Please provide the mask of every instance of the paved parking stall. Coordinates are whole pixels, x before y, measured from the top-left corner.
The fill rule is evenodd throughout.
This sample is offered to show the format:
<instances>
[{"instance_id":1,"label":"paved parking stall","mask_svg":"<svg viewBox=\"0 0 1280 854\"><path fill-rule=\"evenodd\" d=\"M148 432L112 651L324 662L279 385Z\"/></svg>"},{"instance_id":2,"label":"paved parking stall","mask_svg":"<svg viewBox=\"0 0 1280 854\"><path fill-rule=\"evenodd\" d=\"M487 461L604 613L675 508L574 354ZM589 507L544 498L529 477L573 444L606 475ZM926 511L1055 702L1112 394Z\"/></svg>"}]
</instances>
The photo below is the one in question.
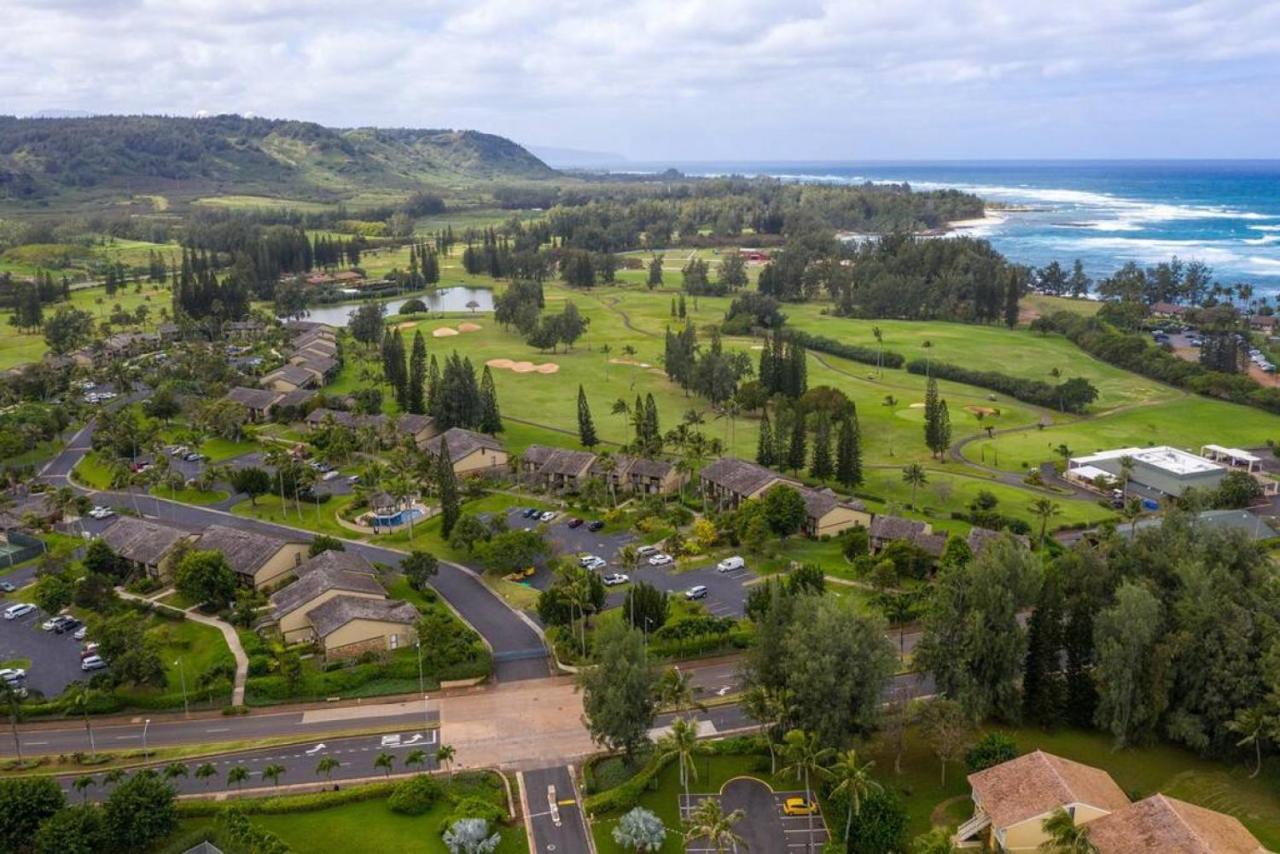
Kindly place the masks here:
<instances>
[{"instance_id":1,"label":"paved parking stall","mask_svg":"<svg viewBox=\"0 0 1280 854\"><path fill-rule=\"evenodd\" d=\"M57 696L71 683L89 677L80 668L80 643L73 638L72 633L61 634L41 629L41 624L47 617L38 609L14 620L0 619L0 661L28 659L26 686L31 692L38 692L49 698ZM11 596L5 601L6 605L26 600Z\"/></svg>"},{"instance_id":2,"label":"paved parking stall","mask_svg":"<svg viewBox=\"0 0 1280 854\"><path fill-rule=\"evenodd\" d=\"M747 851L787 852L816 851L822 850L830 837L823 816L785 816L782 807L788 798L805 798L804 791L774 792L767 784L754 778L741 777L728 781L719 793L679 795L682 821L687 821L700 802L709 799L718 799L725 814L741 808L744 814L734 829L742 837ZM689 840L685 849L688 854L711 854L717 850L705 837Z\"/></svg>"}]
</instances>

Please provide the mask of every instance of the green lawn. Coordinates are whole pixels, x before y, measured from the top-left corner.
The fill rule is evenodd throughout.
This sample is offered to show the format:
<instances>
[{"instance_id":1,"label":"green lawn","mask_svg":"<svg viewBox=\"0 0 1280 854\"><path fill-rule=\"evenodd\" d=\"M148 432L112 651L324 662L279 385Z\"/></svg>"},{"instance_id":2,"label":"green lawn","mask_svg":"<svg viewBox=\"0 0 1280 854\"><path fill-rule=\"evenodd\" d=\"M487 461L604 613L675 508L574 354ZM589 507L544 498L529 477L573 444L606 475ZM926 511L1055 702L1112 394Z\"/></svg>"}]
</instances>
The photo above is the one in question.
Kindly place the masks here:
<instances>
[{"instance_id":1,"label":"green lawn","mask_svg":"<svg viewBox=\"0 0 1280 854\"><path fill-rule=\"evenodd\" d=\"M233 663L234 659L222 633L217 628L188 620L176 621L151 616L147 635L159 644L159 651L165 667L167 688L170 693L182 691L182 678L185 672L186 683L189 690L194 688L196 678L215 664L220 662ZM178 659L182 662L181 667L176 663Z\"/></svg>"},{"instance_id":2,"label":"green lawn","mask_svg":"<svg viewBox=\"0 0 1280 854\"><path fill-rule=\"evenodd\" d=\"M89 451L74 468L74 476L77 481L96 490L106 490L110 488L111 480L111 473L103 457L97 451Z\"/></svg>"},{"instance_id":3,"label":"green lawn","mask_svg":"<svg viewBox=\"0 0 1280 854\"><path fill-rule=\"evenodd\" d=\"M355 499L353 495L335 497L327 502L319 504L302 503L298 505L289 500L282 509L280 498L275 495L263 495L256 498L256 506L247 499L235 505L231 510L233 514L294 527L301 528L337 537L359 539L359 535L340 525L335 519L335 513Z\"/></svg>"},{"instance_id":4,"label":"green lawn","mask_svg":"<svg viewBox=\"0 0 1280 854\"><path fill-rule=\"evenodd\" d=\"M440 835L439 826L449 813L449 805L439 804L422 816L412 817L393 812L383 800L372 800L314 812L251 817L255 824L278 835L292 850L317 852L345 846L351 850L391 852L396 851L447 852ZM524 854L528 849L523 827L502 828L502 842L496 851L502 854Z\"/></svg>"}]
</instances>

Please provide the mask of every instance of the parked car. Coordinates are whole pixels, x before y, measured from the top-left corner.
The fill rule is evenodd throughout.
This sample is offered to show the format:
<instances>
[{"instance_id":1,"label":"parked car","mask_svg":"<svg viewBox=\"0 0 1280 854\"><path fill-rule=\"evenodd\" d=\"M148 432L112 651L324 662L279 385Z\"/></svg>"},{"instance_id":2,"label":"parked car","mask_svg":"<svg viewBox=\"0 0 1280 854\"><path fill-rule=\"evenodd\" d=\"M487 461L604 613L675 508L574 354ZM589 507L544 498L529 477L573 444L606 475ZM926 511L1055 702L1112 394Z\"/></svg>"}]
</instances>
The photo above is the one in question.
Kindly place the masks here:
<instances>
[{"instance_id":1,"label":"parked car","mask_svg":"<svg viewBox=\"0 0 1280 854\"><path fill-rule=\"evenodd\" d=\"M81 667L82 671L88 672L105 668L107 667L107 662L98 655L92 655L82 660Z\"/></svg>"},{"instance_id":2,"label":"parked car","mask_svg":"<svg viewBox=\"0 0 1280 854\"><path fill-rule=\"evenodd\" d=\"M745 562L743 558L739 556L732 556L717 563L717 571L723 573L745 568Z\"/></svg>"},{"instance_id":3,"label":"parked car","mask_svg":"<svg viewBox=\"0 0 1280 854\"><path fill-rule=\"evenodd\" d=\"M55 627L55 633L60 634L64 634L68 632L77 631L85 626L80 620L73 617L68 617Z\"/></svg>"},{"instance_id":4,"label":"parked car","mask_svg":"<svg viewBox=\"0 0 1280 854\"><path fill-rule=\"evenodd\" d=\"M629 575L622 573L614 573L609 575L604 576L602 580L604 585L609 586L624 584L629 581Z\"/></svg>"},{"instance_id":5,"label":"parked car","mask_svg":"<svg viewBox=\"0 0 1280 854\"><path fill-rule=\"evenodd\" d=\"M46 620L41 626L42 630L47 631L52 631L56 629L61 625L72 618L66 615L57 615Z\"/></svg>"},{"instance_id":6,"label":"parked car","mask_svg":"<svg viewBox=\"0 0 1280 854\"><path fill-rule=\"evenodd\" d=\"M195 452L191 452L183 456L183 460L187 462L198 462L206 459L205 455Z\"/></svg>"},{"instance_id":7,"label":"parked car","mask_svg":"<svg viewBox=\"0 0 1280 854\"><path fill-rule=\"evenodd\" d=\"M87 626L82 625L73 633L73 638L78 641L83 641L87 635Z\"/></svg>"},{"instance_id":8,"label":"parked car","mask_svg":"<svg viewBox=\"0 0 1280 854\"><path fill-rule=\"evenodd\" d=\"M539 516L541 512L538 508L531 507L525 509L521 514L522 517L528 519L534 518Z\"/></svg>"},{"instance_id":9,"label":"parked car","mask_svg":"<svg viewBox=\"0 0 1280 854\"><path fill-rule=\"evenodd\" d=\"M659 550L656 546L650 545L642 545L635 550L638 557L644 557L657 554Z\"/></svg>"},{"instance_id":10,"label":"parked car","mask_svg":"<svg viewBox=\"0 0 1280 854\"><path fill-rule=\"evenodd\" d=\"M568 521L567 526L572 529L576 529L584 524L584 520L575 516Z\"/></svg>"},{"instance_id":11,"label":"parked car","mask_svg":"<svg viewBox=\"0 0 1280 854\"><path fill-rule=\"evenodd\" d=\"M25 679L27 672L24 668L4 668L0 670L0 678L11 685L15 685Z\"/></svg>"},{"instance_id":12,"label":"parked car","mask_svg":"<svg viewBox=\"0 0 1280 854\"><path fill-rule=\"evenodd\" d=\"M322 480L327 481L331 481L341 476L339 470L331 470L322 475Z\"/></svg>"},{"instance_id":13,"label":"parked car","mask_svg":"<svg viewBox=\"0 0 1280 854\"><path fill-rule=\"evenodd\" d=\"M603 529L606 523L600 520L594 520L587 525L588 531L597 532Z\"/></svg>"},{"instance_id":14,"label":"parked car","mask_svg":"<svg viewBox=\"0 0 1280 854\"><path fill-rule=\"evenodd\" d=\"M90 516L95 519L105 519L115 515L115 511L109 507L99 505L93 507L89 513Z\"/></svg>"},{"instance_id":15,"label":"parked car","mask_svg":"<svg viewBox=\"0 0 1280 854\"><path fill-rule=\"evenodd\" d=\"M190 452L190 449L184 445L180 445L171 449L170 455L174 457L181 457Z\"/></svg>"},{"instance_id":16,"label":"parked car","mask_svg":"<svg viewBox=\"0 0 1280 854\"><path fill-rule=\"evenodd\" d=\"M19 618L37 610L35 605L30 603L20 603L12 605L5 609L4 614L4 618L10 620Z\"/></svg>"},{"instance_id":17,"label":"parked car","mask_svg":"<svg viewBox=\"0 0 1280 854\"><path fill-rule=\"evenodd\" d=\"M97 655L99 648L99 644L95 642L90 642L83 647L81 651L81 656L82 660L89 657Z\"/></svg>"},{"instance_id":18,"label":"parked car","mask_svg":"<svg viewBox=\"0 0 1280 854\"><path fill-rule=\"evenodd\" d=\"M13 584L7 581L0 581L0 591L7 593L15 592L16 588Z\"/></svg>"},{"instance_id":19,"label":"parked car","mask_svg":"<svg viewBox=\"0 0 1280 854\"><path fill-rule=\"evenodd\" d=\"M658 553L649 558L648 563L653 566L659 566L671 564L674 560L671 556L664 553Z\"/></svg>"},{"instance_id":20,"label":"parked car","mask_svg":"<svg viewBox=\"0 0 1280 854\"><path fill-rule=\"evenodd\" d=\"M708 594L708 588L703 585L697 585L688 589L685 593L685 598L690 601L705 598Z\"/></svg>"},{"instance_id":21,"label":"parked car","mask_svg":"<svg viewBox=\"0 0 1280 854\"><path fill-rule=\"evenodd\" d=\"M554 520L557 516L557 512L548 510L541 513L538 517L539 521L546 523Z\"/></svg>"},{"instance_id":22,"label":"parked car","mask_svg":"<svg viewBox=\"0 0 1280 854\"><path fill-rule=\"evenodd\" d=\"M598 562L602 562L601 558L593 554L588 553L584 553L578 556L578 564L583 567L587 567L591 564Z\"/></svg>"},{"instance_id":23,"label":"parked car","mask_svg":"<svg viewBox=\"0 0 1280 854\"><path fill-rule=\"evenodd\" d=\"M786 799L783 806L783 813L787 816L802 816L815 815L819 812L816 803L808 801L804 798L797 797Z\"/></svg>"},{"instance_id":24,"label":"parked car","mask_svg":"<svg viewBox=\"0 0 1280 854\"><path fill-rule=\"evenodd\" d=\"M594 571L602 569L608 565L606 560L598 557L594 557L584 564L584 568L590 570Z\"/></svg>"}]
</instances>

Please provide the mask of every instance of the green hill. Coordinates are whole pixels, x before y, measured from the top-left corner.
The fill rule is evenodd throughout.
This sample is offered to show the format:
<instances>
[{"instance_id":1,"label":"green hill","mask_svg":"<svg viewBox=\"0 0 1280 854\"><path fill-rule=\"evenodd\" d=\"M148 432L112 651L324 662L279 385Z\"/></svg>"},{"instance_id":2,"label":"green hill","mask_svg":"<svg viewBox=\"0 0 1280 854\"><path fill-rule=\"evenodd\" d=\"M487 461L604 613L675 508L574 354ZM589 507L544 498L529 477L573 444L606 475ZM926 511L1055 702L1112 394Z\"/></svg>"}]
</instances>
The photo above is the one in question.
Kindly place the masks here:
<instances>
[{"instance_id":1,"label":"green hill","mask_svg":"<svg viewBox=\"0 0 1280 854\"><path fill-rule=\"evenodd\" d=\"M152 189L191 197L210 192L238 192L332 201L370 190L409 191L423 186L500 179L538 180L555 176L557 172L517 144L503 137L467 130L357 128L340 130L308 122L223 115L204 118L145 116L107 116L49 119L0 117L0 200L38 202L54 197L100 195L110 191L144 192Z\"/></svg>"}]
</instances>

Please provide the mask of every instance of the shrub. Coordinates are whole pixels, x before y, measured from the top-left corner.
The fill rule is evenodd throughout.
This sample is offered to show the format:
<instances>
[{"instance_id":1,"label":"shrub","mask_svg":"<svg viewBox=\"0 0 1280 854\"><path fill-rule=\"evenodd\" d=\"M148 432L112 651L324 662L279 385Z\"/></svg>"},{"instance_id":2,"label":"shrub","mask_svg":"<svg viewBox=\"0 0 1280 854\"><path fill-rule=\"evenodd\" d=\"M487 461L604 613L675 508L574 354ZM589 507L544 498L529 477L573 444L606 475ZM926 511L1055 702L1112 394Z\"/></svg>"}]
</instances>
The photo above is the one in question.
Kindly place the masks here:
<instances>
[{"instance_id":1,"label":"shrub","mask_svg":"<svg viewBox=\"0 0 1280 854\"><path fill-rule=\"evenodd\" d=\"M1011 736L1000 732L992 732L985 735L968 750L965 756L966 767L971 772L977 772L1016 758L1019 754L1018 744Z\"/></svg>"},{"instance_id":2,"label":"shrub","mask_svg":"<svg viewBox=\"0 0 1280 854\"><path fill-rule=\"evenodd\" d=\"M422 774L397 784L388 801L389 808L396 812L413 816L425 814L440 799L444 792L444 788L440 782L430 775Z\"/></svg>"},{"instance_id":3,"label":"shrub","mask_svg":"<svg viewBox=\"0 0 1280 854\"><path fill-rule=\"evenodd\" d=\"M873 365L879 364L887 368L901 368L906 360L900 353L886 350L882 353L876 348L854 345L821 336L814 335L797 330L790 330L785 334L787 339L808 349L855 361Z\"/></svg>"},{"instance_id":4,"label":"shrub","mask_svg":"<svg viewBox=\"0 0 1280 854\"><path fill-rule=\"evenodd\" d=\"M440 829L441 833L456 822L467 819L483 819L492 825L504 822L508 817L506 811L500 806L493 802L480 797L468 796L459 799L447 817L441 822Z\"/></svg>"}]
</instances>

